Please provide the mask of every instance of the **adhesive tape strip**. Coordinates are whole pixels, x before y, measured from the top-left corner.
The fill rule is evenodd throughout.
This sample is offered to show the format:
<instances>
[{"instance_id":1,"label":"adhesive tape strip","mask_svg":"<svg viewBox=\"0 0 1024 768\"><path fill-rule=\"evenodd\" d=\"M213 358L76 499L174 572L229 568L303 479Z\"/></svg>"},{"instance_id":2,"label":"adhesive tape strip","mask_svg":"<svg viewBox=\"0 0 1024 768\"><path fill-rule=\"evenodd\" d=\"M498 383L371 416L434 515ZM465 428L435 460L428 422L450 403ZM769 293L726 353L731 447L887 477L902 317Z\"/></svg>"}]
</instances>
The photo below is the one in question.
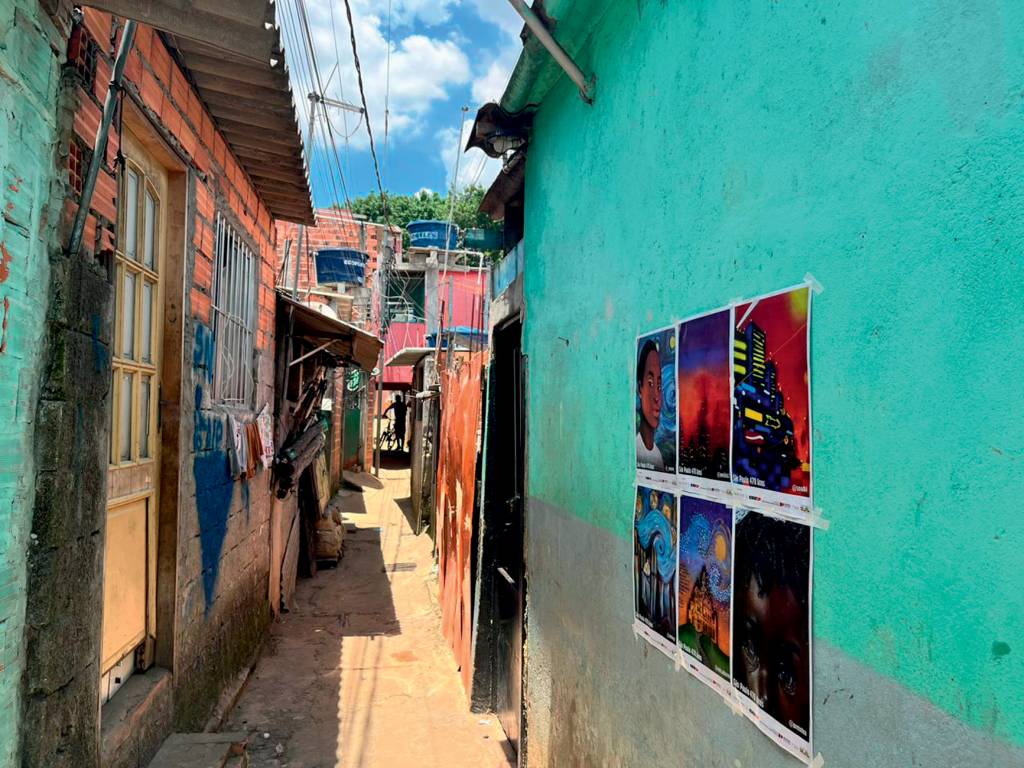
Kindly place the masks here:
<instances>
[{"instance_id":1,"label":"adhesive tape strip","mask_svg":"<svg viewBox=\"0 0 1024 768\"><path fill-rule=\"evenodd\" d=\"M733 696L724 696L725 701L732 710L734 714L743 716L745 714L744 710L739 701Z\"/></svg>"},{"instance_id":2,"label":"adhesive tape strip","mask_svg":"<svg viewBox=\"0 0 1024 768\"><path fill-rule=\"evenodd\" d=\"M803 279L816 294L820 294L823 290L821 283L809 272L805 274Z\"/></svg>"},{"instance_id":3,"label":"adhesive tape strip","mask_svg":"<svg viewBox=\"0 0 1024 768\"><path fill-rule=\"evenodd\" d=\"M822 515L820 510L816 508L815 510L808 519L808 524L822 530L829 530L830 526L830 521Z\"/></svg>"},{"instance_id":4,"label":"adhesive tape strip","mask_svg":"<svg viewBox=\"0 0 1024 768\"><path fill-rule=\"evenodd\" d=\"M809 765L810 768L822 768L825 763L824 759L820 751L814 758Z\"/></svg>"}]
</instances>

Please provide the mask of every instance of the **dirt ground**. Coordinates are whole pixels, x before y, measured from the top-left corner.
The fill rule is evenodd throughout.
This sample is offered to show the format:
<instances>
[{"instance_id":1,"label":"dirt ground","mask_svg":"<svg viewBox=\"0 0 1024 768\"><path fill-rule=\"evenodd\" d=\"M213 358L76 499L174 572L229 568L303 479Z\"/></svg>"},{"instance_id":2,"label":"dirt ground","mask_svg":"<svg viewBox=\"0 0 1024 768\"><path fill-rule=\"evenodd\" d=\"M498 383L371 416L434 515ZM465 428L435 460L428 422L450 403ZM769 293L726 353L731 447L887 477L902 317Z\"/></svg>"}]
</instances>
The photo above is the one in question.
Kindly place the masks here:
<instances>
[{"instance_id":1,"label":"dirt ground","mask_svg":"<svg viewBox=\"0 0 1024 768\"><path fill-rule=\"evenodd\" d=\"M364 493L342 492L341 503L347 529L343 559L336 569L320 570L315 578L298 582L294 609L273 626L270 641L223 729L250 733L248 750L253 768L403 767L506 768L510 764L505 736L493 715L472 715L450 650L441 634L430 538L413 534L409 521L409 470L384 469L379 482L369 475L358 475Z\"/></svg>"}]
</instances>

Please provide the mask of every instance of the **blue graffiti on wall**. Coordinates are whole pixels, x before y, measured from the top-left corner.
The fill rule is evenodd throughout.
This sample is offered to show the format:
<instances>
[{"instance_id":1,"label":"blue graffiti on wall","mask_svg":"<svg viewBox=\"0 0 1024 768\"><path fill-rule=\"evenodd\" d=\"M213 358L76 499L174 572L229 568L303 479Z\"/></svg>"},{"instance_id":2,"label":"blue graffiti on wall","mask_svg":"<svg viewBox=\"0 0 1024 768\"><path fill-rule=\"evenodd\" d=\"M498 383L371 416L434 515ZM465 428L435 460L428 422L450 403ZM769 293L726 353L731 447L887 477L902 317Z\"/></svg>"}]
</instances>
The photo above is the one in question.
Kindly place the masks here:
<instances>
[{"instance_id":1,"label":"blue graffiti on wall","mask_svg":"<svg viewBox=\"0 0 1024 768\"><path fill-rule=\"evenodd\" d=\"M91 335L94 363L94 370L97 372L105 372L109 367L108 351L101 339L102 331L102 320L98 314L93 314Z\"/></svg>"},{"instance_id":2,"label":"blue graffiti on wall","mask_svg":"<svg viewBox=\"0 0 1024 768\"><path fill-rule=\"evenodd\" d=\"M195 389L195 412L193 442L193 447L196 452L205 451L211 451L220 449L223 443L225 431L224 419L217 415L213 415L202 410L203 398L203 388L198 385Z\"/></svg>"},{"instance_id":3,"label":"blue graffiti on wall","mask_svg":"<svg viewBox=\"0 0 1024 768\"><path fill-rule=\"evenodd\" d=\"M228 457L223 447L226 431L224 417L203 409L204 393L202 383L212 382L215 356L215 341L213 333L204 324L196 323L193 356L193 369L198 375L195 396L193 446L195 453L193 464L202 566L202 576L207 613L214 601L223 544L225 540L235 480L231 475Z\"/></svg>"},{"instance_id":4,"label":"blue graffiti on wall","mask_svg":"<svg viewBox=\"0 0 1024 768\"><path fill-rule=\"evenodd\" d=\"M213 603L219 569L221 551L227 530L227 522L233 491L234 483L229 470L228 459L223 449L194 457L193 467L196 489L196 503L198 516L202 565L202 575L207 611Z\"/></svg>"},{"instance_id":5,"label":"blue graffiti on wall","mask_svg":"<svg viewBox=\"0 0 1024 768\"><path fill-rule=\"evenodd\" d=\"M212 382L213 378L215 361L215 342L213 332L202 323L196 322L195 327L195 339L193 355L193 368L204 373L207 381Z\"/></svg>"}]
</instances>

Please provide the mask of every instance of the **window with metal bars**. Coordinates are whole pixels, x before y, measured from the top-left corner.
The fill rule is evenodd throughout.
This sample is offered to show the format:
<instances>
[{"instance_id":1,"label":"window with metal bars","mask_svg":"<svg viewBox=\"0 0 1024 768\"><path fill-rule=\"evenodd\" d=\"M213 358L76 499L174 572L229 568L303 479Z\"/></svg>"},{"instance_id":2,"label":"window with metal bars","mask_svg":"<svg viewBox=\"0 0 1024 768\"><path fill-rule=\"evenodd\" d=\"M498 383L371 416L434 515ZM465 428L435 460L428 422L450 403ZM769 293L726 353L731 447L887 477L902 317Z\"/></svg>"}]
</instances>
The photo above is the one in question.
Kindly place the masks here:
<instances>
[{"instance_id":1,"label":"window with metal bars","mask_svg":"<svg viewBox=\"0 0 1024 768\"><path fill-rule=\"evenodd\" d=\"M218 213L216 221L216 259L214 281L213 307L216 356L213 387L213 396L216 401L229 405L252 406L254 390L254 335L256 300L256 274L257 264L254 254L224 217Z\"/></svg>"}]
</instances>

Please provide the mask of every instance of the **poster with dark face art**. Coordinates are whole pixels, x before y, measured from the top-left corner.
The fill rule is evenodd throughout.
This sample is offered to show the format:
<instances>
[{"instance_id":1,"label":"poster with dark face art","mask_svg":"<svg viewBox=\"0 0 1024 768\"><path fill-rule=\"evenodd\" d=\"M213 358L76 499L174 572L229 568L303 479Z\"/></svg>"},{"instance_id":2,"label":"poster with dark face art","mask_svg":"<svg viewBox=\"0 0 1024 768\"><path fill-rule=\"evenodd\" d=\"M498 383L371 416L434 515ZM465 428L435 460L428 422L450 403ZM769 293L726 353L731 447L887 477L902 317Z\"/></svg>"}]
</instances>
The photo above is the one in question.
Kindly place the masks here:
<instances>
[{"instance_id":1,"label":"poster with dark face art","mask_svg":"<svg viewBox=\"0 0 1024 768\"><path fill-rule=\"evenodd\" d=\"M635 623L638 633L669 656L675 655L677 589L676 584L677 560L676 541L677 537L676 496L668 491L638 485L636 493L633 536L634 542L634 597Z\"/></svg>"},{"instance_id":2,"label":"poster with dark face art","mask_svg":"<svg viewBox=\"0 0 1024 768\"><path fill-rule=\"evenodd\" d=\"M806 762L811 759L811 655L810 632L812 540L810 527L749 510L737 509L735 513L734 552L732 656L732 679L746 714L760 729L785 749Z\"/></svg>"},{"instance_id":3,"label":"poster with dark face art","mask_svg":"<svg viewBox=\"0 0 1024 768\"><path fill-rule=\"evenodd\" d=\"M636 350L635 407L636 467L641 476L655 477L667 475L674 476L676 471L676 334L674 326L638 337Z\"/></svg>"}]
</instances>

